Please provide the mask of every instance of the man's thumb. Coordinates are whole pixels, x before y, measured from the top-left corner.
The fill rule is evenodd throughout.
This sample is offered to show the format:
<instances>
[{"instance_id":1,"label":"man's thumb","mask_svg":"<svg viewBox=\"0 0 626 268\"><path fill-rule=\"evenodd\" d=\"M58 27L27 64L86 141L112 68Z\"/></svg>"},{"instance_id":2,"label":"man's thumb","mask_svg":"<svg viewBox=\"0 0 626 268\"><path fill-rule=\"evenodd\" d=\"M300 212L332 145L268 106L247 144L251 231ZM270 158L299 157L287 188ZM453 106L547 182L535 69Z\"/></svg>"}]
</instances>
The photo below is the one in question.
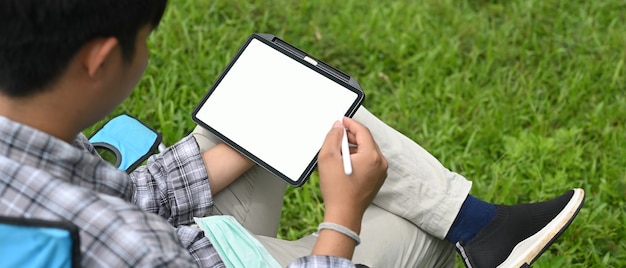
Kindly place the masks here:
<instances>
[{"instance_id":1,"label":"man's thumb","mask_svg":"<svg viewBox=\"0 0 626 268\"><path fill-rule=\"evenodd\" d=\"M339 154L340 156L341 141L343 133L344 126L340 121L336 121L331 129L328 133L325 139L319 154Z\"/></svg>"}]
</instances>

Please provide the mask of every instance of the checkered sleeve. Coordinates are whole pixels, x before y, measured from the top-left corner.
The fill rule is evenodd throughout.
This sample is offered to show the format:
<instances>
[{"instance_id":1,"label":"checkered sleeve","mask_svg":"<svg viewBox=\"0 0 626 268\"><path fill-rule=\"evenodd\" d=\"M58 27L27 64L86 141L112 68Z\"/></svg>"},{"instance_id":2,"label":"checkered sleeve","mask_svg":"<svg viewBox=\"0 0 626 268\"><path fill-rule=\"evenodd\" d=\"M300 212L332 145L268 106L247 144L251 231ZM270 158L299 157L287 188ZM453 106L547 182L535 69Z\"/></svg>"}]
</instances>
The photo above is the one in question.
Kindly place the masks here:
<instances>
[{"instance_id":1,"label":"checkered sleeve","mask_svg":"<svg viewBox=\"0 0 626 268\"><path fill-rule=\"evenodd\" d=\"M193 257L197 263L199 267L216 267L214 268L226 267L214 247L201 229L195 227L185 226L179 226L177 229L177 234L181 243Z\"/></svg>"},{"instance_id":2,"label":"checkered sleeve","mask_svg":"<svg viewBox=\"0 0 626 268\"><path fill-rule=\"evenodd\" d=\"M347 259L334 256L316 255L310 255L308 256L302 257L295 260L287 267L290 268L304 267L315 268L354 268L355 266L351 261Z\"/></svg>"},{"instance_id":3,"label":"checkered sleeve","mask_svg":"<svg viewBox=\"0 0 626 268\"><path fill-rule=\"evenodd\" d=\"M168 220L173 226L188 225L193 223L193 217L200 217L209 215L213 205L209 182L205 167L197 144L192 136L188 136L159 154L150 157L146 165L135 170L130 176L136 187L131 201L140 206L143 210L155 213Z\"/></svg>"}]
</instances>

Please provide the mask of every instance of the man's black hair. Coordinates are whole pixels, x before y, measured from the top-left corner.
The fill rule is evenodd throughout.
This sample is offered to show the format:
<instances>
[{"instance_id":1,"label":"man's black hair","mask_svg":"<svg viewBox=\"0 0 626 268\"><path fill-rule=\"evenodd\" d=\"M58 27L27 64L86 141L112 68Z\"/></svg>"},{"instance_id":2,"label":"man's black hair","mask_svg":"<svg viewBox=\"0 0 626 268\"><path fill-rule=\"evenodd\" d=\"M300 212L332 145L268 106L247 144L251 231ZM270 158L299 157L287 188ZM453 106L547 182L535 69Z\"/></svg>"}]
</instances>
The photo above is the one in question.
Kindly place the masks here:
<instances>
[{"instance_id":1,"label":"man's black hair","mask_svg":"<svg viewBox=\"0 0 626 268\"><path fill-rule=\"evenodd\" d=\"M162 17L168 0L0 0L0 93L12 97L23 97L33 95L52 83L66 69L69 62L82 46L92 39L100 37L117 37L124 60L130 61L135 54L135 43L138 32L143 26L149 25L157 27Z\"/></svg>"}]
</instances>

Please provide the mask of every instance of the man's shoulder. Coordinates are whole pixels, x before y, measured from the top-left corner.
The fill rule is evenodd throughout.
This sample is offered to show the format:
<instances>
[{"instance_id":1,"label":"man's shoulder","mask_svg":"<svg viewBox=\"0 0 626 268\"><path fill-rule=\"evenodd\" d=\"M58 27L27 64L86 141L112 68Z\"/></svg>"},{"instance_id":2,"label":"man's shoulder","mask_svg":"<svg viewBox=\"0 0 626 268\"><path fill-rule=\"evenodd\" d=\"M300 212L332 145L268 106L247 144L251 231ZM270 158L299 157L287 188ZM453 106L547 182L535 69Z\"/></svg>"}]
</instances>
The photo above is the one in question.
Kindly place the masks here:
<instances>
[{"instance_id":1,"label":"man's shoulder","mask_svg":"<svg viewBox=\"0 0 626 268\"><path fill-rule=\"evenodd\" d=\"M27 183L23 181L26 180L30 181L34 177L41 178L37 181L47 181L52 179L52 175L48 174L45 170L29 165L23 163L16 159L13 159L9 156L0 154L0 185L17 184Z\"/></svg>"},{"instance_id":2,"label":"man's shoulder","mask_svg":"<svg viewBox=\"0 0 626 268\"><path fill-rule=\"evenodd\" d=\"M0 206L0 215L7 216L33 218L49 220L68 220L79 228L81 248L89 248L89 253L83 255L83 263L105 263L123 266L132 266L144 262L148 259L155 261L163 261L166 249L175 251L179 254L188 254L183 248L179 248L177 235L175 229L164 219L155 214L143 211L137 206L124 200L123 198L98 192L89 188L81 187L79 183L74 183L55 178L43 170L22 164L5 156L0 155L0 202L6 205ZM191 259L185 258L186 262Z\"/></svg>"}]
</instances>

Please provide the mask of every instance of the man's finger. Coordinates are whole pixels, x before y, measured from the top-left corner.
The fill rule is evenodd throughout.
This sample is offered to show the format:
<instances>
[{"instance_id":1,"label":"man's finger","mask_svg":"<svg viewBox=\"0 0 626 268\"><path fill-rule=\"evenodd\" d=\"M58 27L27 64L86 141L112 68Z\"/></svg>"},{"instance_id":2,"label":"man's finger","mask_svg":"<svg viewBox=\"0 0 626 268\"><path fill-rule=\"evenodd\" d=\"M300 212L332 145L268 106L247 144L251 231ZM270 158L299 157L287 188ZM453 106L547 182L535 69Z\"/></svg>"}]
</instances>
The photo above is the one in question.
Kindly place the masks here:
<instances>
[{"instance_id":1,"label":"man's finger","mask_svg":"<svg viewBox=\"0 0 626 268\"><path fill-rule=\"evenodd\" d=\"M320 150L320 157L323 157L325 155L340 155L341 142L343 131L344 126L340 121L336 121L331 129L328 133Z\"/></svg>"},{"instance_id":2,"label":"man's finger","mask_svg":"<svg viewBox=\"0 0 626 268\"><path fill-rule=\"evenodd\" d=\"M376 148L377 146L374 141L371 133L368 128L356 121L350 118L345 117L343 121L344 125L348 130L351 134L348 138L353 138L350 136L354 135L354 141L348 139L355 144L361 149Z\"/></svg>"}]
</instances>

